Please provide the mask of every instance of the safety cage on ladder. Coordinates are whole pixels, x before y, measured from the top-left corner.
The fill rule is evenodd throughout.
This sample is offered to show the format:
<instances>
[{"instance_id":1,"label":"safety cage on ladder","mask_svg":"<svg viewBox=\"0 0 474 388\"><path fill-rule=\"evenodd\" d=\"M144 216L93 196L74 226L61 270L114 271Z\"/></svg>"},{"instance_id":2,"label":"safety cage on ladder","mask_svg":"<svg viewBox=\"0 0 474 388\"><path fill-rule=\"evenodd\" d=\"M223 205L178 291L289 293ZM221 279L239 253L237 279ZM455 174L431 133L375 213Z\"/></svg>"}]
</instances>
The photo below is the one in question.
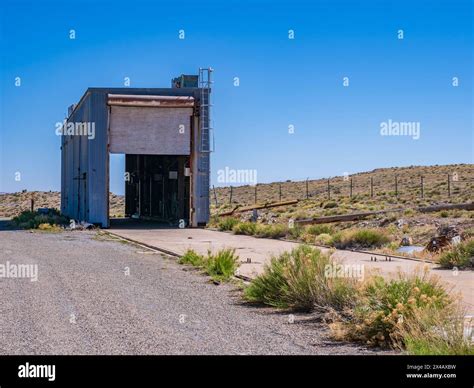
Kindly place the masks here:
<instances>
[{"instance_id":1,"label":"safety cage on ladder","mask_svg":"<svg viewBox=\"0 0 474 388\"><path fill-rule=\"evenodd\" d=\"M214 144L213 129L211 123L211 109L212 105L210 101L210 95L212 83L212 76L213 68L200 68L199 71L200 104L200 152L214 152Z\"/></svg>"}]
</instances>

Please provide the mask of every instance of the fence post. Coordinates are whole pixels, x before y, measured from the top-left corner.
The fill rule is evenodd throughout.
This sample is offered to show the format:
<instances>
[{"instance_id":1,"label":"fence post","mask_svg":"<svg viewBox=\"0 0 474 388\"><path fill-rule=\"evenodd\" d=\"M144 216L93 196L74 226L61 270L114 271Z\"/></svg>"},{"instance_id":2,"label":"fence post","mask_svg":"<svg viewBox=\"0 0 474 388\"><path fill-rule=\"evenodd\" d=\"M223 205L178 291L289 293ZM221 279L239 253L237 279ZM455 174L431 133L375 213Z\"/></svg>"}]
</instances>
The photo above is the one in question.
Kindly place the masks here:
<instances>
[{"instance_id":1,"label":"fence post","mask_svg":"<svg viewBox=\"0 0 474 388\"><path fill-rule=\"evenodd\" d=\"M232 204L232 200L233 188L234 187L230 186L230 193L229 200L229 204Z\"/></svg>"},{"instance_id":2,"label":"fence post","mask_svg":"<svg viewBox=\"0 0 474 388\"><path fill-rule=\"evenodd\" d=\"M398 197L398 177L399 176L395 175L395 196Z\"/></svg>"},{"instance_id":3,"label":"fence post","mask_svg":"<svg viewBox=\"0 0 474 388\"><path fill-rule=\"evenodd\" d=\"M254 196L255 200L255 205L257 202L257 183L255 186L255 192Z\"/></svg>"},{"instance_id":4,"label":"fence post","mask_svg":"<svg viewBox=\"0 0 474 388\"><path fill-rule=\"evenodd\" d=\"M308 179L307 177L306 184L306 199L310 198L309 197L309 190L308 183Z\"/></svg>"},{"instance_id":5,"label":"fence post","mask_svg":"<svg viewBox=\"0 0 474 388\"><path fill-rule=\"evenodd\" d=\"M328 177L327 182L327 190L328 200L330 200L330 180Z\"/></svg>"},{"instance_id":6,"label":"fence post","mask_svg":"<svg viewBox=\"0 0 474 388\"><path fill-rule=\"evenodd\" d=\"M280 203L282 199L282 190L281 183L279 183L279 199Z\"/></svg>"},{"instance_id":7,"label":"fence post","mask_svg":"<svg viewBox=\"0 0 474 388\"><path fill-rule=\"evenodd\" d=\"M216 208L218 207L218 203L217 196L214 184L213 186L213 190L214 194L215 204Z\"/></svg>"},{"instance_id":8,"label":"fence post","mask_svg":"<svg viewBox=\"0 0 474 388\"><path fill-rule=\"evenodd\" d=\"M421 198L424 198L424 180L423 176L420 176L420 188Z\"/></svg>"},{"instance_id":9,"label":"fence post","mask_svg":"<svg viewBox=\"0 0 474 388\"><path fill-rule=\"evenodd\" d=\"M372 199L373 197L373 177L370 177L370 195Z\"/></svg>"},{"instance_id":10,"label":"fence post","mask_svg":"<svg viewBox=\"0 0 474 388\"><path fill-rule=\"evenodd\" d=\"M448 172L448 179L447 183L448 187L448 197L451 197L451 184L450 175Z\"/></svg>"},{"instance_id":11,"label":"fence post","mask_svg":"<svg viewBox=\"0 0 474 388\"><path fill-rule=\"evenodd\" d=\"M350 197L352 200L353 194L353 180L351 176L350 181Z\"/></svg>"}]
</instances>

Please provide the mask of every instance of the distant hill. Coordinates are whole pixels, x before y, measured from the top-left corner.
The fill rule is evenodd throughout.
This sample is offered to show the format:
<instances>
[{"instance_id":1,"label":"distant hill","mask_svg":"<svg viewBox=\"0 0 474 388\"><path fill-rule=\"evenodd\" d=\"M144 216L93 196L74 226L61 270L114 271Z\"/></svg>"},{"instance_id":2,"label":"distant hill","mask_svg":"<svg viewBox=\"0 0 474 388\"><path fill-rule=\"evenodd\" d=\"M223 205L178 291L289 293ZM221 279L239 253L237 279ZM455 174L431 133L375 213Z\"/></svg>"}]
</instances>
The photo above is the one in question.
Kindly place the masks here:
<instances>
[{"instance_id":1,"label":"distant hill","mask_svg":"<svg viewBox=\"0 0 474 388\"><path fill-rule=\"evenodd\" d=\"M60 192L53 192L32 191L30 192L26 192L8 193L0 194L0 217L13 217L25 210L29 210L31 206L31 200L33 197L35 209L43 207L48 208L55 208L60 209ZM118 195L111 193L110 196L110 214L113 216L124 216L124 196Z\"/></svg>"},{"instance_id":2,"label":"distant hill","mask_svg":"<svg viewBox=\"0 0 474 388\"><path fill-rule=\"evenodd\" d=\"M351 179L352 181L352 199L359 202L377 200L403 204L415 201L423 203L458 202L465 202L474 199L474 164L455 164L453 165L417 166L403 167L380 168L370 171L341 176L305 181L292 181L276 182L257 185L257 203L274 202L281 200L304 199L308 198L313 201L337 201L345 198L350 199L351 193ZM230 202L231 187L221 187L214 189L217 197L217 209L222 210L231 208L238 204L245 205L255 204L255 186L245 185L232 188L232 202ZM211 206L215 210L216 206L214 192L211 191ZM448 192L448 174L450 187ZM423 183L423 199L421 189ZM329 180L329 195L328 192L328 178Z\"/></svg>"},{"instance_id":3,"label":"distant hill","mask_svg":"<svg viewBox=\"0 0 474 388\"><path fill-rule=\"evenodd\" d=\"M329 202L344 202L365 204L370 208L376 209L387 205L432 204L448 202L456 203L474 201L474 164L457 164L453 165L420 166L380 168L367 172L329 178L329 196L328 192L328 178L305 181L294 181L276 182L257 185L257 203L280 201L280 187L282 200L297 199L306 199L308 186L308 199L293 208L312 207L316 204L322 208L327 207ZM6 193L0 194L0 217L12 217L24 210L30 209L30 201L33 196L36 208L45 207L60 208L60 192L28 192ZM255 186L246 185L232 188L232 202L230 202L230 187L215 188L218 205L216 209L214 191L210 190L211 208L213 212L234 208L237 204L250 205L255 203ZM110 216L124 216L124 196L110 193ZM423 198L421 198L421 177L423 177ZM450 198L448 194L448 174L450 178ZM352 201L350 196L352 178Z\"/></svg>"}]
</instances>

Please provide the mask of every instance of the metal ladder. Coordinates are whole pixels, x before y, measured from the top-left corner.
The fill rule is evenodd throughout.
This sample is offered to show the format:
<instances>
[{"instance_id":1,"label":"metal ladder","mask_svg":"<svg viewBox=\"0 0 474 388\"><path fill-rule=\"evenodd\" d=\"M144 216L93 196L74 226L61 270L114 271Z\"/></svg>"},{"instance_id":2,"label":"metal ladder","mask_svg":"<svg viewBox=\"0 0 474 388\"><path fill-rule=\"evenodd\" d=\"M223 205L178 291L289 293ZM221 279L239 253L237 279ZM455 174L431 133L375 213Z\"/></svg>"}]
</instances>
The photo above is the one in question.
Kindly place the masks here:
<instances>
[{"instance_id":1,"label":"metal ladder","mask_svg":"<svg viewBox=\"0 0 474 388\"><path fill-rule=\"evenodd\" d=\"M213 130L210 119L211 115L211 109L212 105L210 102L210 95L211 87L213 82L211 76L213 69L211 68L200 68L199 71L200 104L200 127L201 131L200 146L200 151L204 153L209 153L214 151L214 143ZM211 138L212 140L212 147L211 144Z\"/></svg>"}]
</instances>

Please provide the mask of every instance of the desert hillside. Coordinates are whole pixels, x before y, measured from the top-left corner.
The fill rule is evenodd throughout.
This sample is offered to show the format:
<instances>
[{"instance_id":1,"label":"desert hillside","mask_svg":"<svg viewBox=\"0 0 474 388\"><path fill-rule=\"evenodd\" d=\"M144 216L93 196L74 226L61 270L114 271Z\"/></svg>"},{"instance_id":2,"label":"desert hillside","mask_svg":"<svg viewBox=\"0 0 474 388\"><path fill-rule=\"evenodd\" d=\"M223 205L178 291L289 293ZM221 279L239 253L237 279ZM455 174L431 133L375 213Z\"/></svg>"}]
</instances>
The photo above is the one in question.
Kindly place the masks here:
<instances>
[{"instance_id":1,"label":"desert hillside","mask_svg":"<svg viewBox=\"0 0 474 388\"><path fill-rule=\"evenodd\" d=\"M211 191L211 212L215 214L234 208L238 205L251 205L256 202L261 203L298 199L302 201L294 205L279 208L266 212L269 218L277 217L281 219L309 217L342 214L357 211L383 210L388 208L422 206L444 203L459 203L472 201L474 196L474 164L458 164L454 165L419 166L386 168L344 176L305 181L289 181L260 184L256 186L221 187ZM60 192L25 191L23 192L0 194L0 217L12 217L18 215L21 211L30 209L32 197L36 208L43 207L60 208ZM110 193L110 216L124 216L124 196ZM423 182L423 192L420 190Z\"/></svg>"},{"instance_id":2,"label":"desert hillside","mask_svg":"<svg viewBox=\"0 0 474 388\"><path fill-rule=\"evenodd\" d=\"M51 191L47 192L37 191L21 191L23 192L11 193L6 193L0 194L0 217L12 217L16 216L25 210L30 210L31 206L31 200L34 199L34 208L53 208L60 209L60 192ZM115 193L110 193L110 212L111 216L124 216L124 196L113 194Z\"/></svg>"},{"instance_id":3,"label":"desert hillside","mask_svg":"<svg viewBox=\"0 0 474 388\"><path fill-rule=\"evenodd\" d=\"M456 203L472 200L474 191L474 164L456 164L452 165L418 166L385 168L343 176L329 177L315 180L275 182L267 184L258 184L256 188L257 193L256 197L257 203L261 203L297 199L308 199L314 201L338 201L348 198L355 202L397 204L415 203L420 204L431 204L443 202ZM211 206L220 210L231 208L238 204L245 205L255 204L255 186L246 185L232 188L232 198L230 187L218 187L211 194ZM423 184L423 193L420 191Z\"/></svg>"},{"instance_id":4,"label":"desert hillside","mask_svg":"<svg viewBox=\"0 0 474 388\"><path fill-rule=\"evenodd\" d=\"M393 243L393 249L397 248L400 241L405 237L411 243L426 246L433 238L442 234L447 228L467 238L474 235L474 211L454 209L426 213L416 210L420 207L436 205L470 203L474 198L474 164L459 164L457 165L408 167L400 168L387 168L349 175L309 181L279 182L254 186L227 187L217 188L211 192L211 211L212 215L210 226L225 230L232 229L238 233L274 237L288 236L289 231L292 238L312 243L327 245L342 234L349 235L359 230L375 230ZM328 216L348 215L361 212L380 212L361 220L350 222L338 222L315 227L286 229L290 222ZM298 202L259 210L256 215L251 211L239 211L240 207L276 202L298 200ZM231 216L218 216L235 210ZM256 218L257 223L247 223Z\"/></svg>"}]
</instances>

